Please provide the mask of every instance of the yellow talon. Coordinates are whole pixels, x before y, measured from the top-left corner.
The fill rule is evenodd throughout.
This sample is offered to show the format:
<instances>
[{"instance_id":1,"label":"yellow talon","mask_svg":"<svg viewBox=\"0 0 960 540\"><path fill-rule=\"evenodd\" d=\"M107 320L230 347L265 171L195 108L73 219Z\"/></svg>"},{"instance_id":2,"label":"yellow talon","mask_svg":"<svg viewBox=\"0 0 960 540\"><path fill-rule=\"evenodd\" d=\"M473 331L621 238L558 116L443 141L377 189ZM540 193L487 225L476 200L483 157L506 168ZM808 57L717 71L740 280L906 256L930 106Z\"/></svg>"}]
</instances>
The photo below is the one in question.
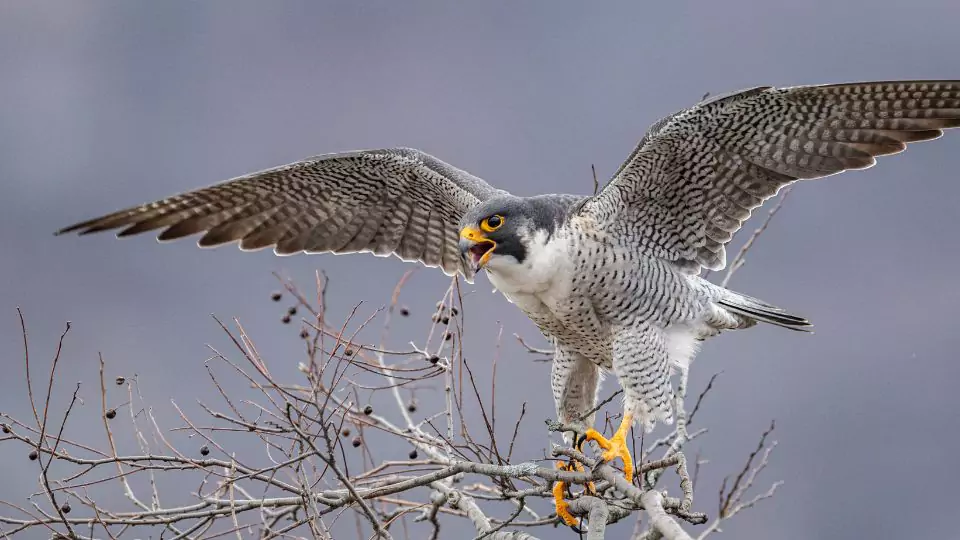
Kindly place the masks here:
<instances>
[{"instance_id":1,"label":"yellow talon","mask_svg":"<svg viewBox=\"0 0 960 540\"><path fill-rule=\"evenodd\" d=\"M570 461L570 466L563 467L564 470L571 471L584 472L585 470L583 466L580 462L573 460ZM587 493L591 495L596 495L595 485L592 481L586 484L585 488Z\"/></svg>"},{"instance_id":2,"label":"yellow talon","mask_svg":"<svg viewBox=\"0 0 960 540\"><path fill-rule=\"evenodd\" d=\"M592 440L597 442L605 451L602 456L603 461L610 461L618 456L623 459L626 478L631 483L633 479L634 466L626 441L626 436L632 425L632 415L626 412L621 424L612 438L608 439L592 428L587 431L584 438L577 446L580 450L584 442ZM558 480L553 486L552 491L555 502L556 513L568 526L576 527L579 521L569 512L569 504L564 498L566 483ZM583 465L572 459L569 465L562 462L557 462L557 468L564 471L584 471ZM596 492L594 482L588 482L586 486L587 493L595 496Z\"/></svg>"},{"instance_id":3,"label":"yellow talon","mask_svg":"<svg viewBox=\"0 0 960 540\"><path fill-rule=\"evenodd\" d=\"M557 481L554 485L552 490L555 502L556 513L568 526L575 527L578 523L577 519L569 512L569 503L564 498L565 482L561 481ZM569 470L568 466L561 462L557 462L557 468L561 470Z\"/></svg>"},{"instance_id":4,"label":"yellow talon","mask_svg":"<svg viewBox=\"0 0 960 540\"><path fill-rule=\"evenodd\" d=\"M556 514L569 526L576 527L579 521L569 512L569 504L564 498L564 493L566 490L566 482L561 481L557 481L553 487L552 492L555 500ZM557 468L563 471L575 471L582 472L585 470L582 464L572 459L568 465L562 462L557 462ZM586 493L593 495L597 493L593 482L586 483Z\"/></svg>"},{"instance_id":5,"label":"yellow talon","mask_svg":"<svg viewBox=\"0 0 960 540\"><path fill-rule=\"evenodd\" d=\"M624 465L624 471L627 481L633 483L634 466L631 455L627 446L626 436L632 425L632 414L626 412L620 425L612 438L608 439L594 429L588 429L585 435L585 440L597 442L599 446L605 450L602 456L603 461L610 461L618 457L622 458Z\"/></svg>"}]
</instances>

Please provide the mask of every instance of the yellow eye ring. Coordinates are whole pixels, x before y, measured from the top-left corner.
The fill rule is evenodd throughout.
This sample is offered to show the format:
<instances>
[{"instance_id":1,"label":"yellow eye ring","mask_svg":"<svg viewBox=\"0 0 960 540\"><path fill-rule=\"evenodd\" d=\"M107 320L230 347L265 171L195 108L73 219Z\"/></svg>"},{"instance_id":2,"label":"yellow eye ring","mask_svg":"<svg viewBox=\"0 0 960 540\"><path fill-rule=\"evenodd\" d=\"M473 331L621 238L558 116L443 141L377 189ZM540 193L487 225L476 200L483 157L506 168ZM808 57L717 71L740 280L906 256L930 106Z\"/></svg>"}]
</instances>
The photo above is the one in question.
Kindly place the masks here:
<instances>
[{"instance_id":1,"label":"yellow eye ring","mask_svg":"<svg viewBox=\"0 0 960 540\"><path fill-rule=\"evenodd\" d=\"M481 229L485 232L493 232L500 228L506 220L501 215L497 214L484 219L480 224Z\"/></svg>"}]
</instances>

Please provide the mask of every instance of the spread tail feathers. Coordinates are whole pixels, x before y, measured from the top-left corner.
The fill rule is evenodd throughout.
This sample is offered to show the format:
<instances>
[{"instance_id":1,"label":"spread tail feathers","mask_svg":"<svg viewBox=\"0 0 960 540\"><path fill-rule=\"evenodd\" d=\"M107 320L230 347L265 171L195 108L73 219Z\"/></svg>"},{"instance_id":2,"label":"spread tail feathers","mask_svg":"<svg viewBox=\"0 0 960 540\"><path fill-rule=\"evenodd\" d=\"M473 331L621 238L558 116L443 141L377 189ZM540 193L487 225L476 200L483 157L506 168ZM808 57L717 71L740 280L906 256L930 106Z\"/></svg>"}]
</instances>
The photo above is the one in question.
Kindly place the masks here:
<instances>
[{"instance_id":1,"label":"spread tail feathers","mask_svg":"<svg viewBox=\"0 0 960 540\"><path fill-rule=\"evenodd\" d=\"M767 323L798 331L812 332L812 324L803 317L792 314L782 309L752 297L731 291L726 290L724 295L716 303L731 312L749 319Z\"/></svg>"}]
</instances>

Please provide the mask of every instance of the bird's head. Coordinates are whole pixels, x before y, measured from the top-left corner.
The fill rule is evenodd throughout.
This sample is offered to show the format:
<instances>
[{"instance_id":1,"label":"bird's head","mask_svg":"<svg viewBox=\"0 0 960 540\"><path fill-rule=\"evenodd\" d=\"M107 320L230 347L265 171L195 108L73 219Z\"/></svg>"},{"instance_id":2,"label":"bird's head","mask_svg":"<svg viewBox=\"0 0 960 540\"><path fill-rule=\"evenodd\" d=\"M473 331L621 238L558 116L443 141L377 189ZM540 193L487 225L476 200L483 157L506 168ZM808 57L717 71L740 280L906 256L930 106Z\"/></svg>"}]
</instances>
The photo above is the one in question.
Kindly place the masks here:
<instances>
[{"instance_id":1,"label":"bird's head","mask_svg":"<svg viewBox=\"0 0 960 540\"><path fill-rule=\"evenodd\" d=\"M467 212L460 221L459 247L467 269L473 274L483 267L495 271L499 268L513 267L524 264L540 231L551 235L557 226L564 209L551 201L539 198L523 198L512 196L500 196L488 200Z\"/></svg>"},{"instance_id":2,"label":"bird's head","mask_svg":"<svg viewBox=\"0 0 960 540\"><path fill-rule=\"evenodd\" d=\"M521 264L527 256L527 248L525 240L529 235L532 223L529 206L523 198L504 196L491 199L474 208L463 216L460 222L459 247L467 269L474 273L487 265L510 264Z\"/></svg>"}]
</instances>

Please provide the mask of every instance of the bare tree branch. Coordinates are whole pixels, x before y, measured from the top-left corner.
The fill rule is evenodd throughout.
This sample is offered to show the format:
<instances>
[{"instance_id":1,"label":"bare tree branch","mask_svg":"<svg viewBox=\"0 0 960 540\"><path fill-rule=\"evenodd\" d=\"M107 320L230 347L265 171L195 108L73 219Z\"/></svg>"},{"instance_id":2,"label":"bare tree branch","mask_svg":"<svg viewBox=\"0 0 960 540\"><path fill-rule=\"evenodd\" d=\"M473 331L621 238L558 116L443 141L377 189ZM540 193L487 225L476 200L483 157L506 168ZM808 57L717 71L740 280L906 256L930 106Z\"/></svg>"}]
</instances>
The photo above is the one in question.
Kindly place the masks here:
<instances>
[{"instance_id":1,"label":"bare tree branch","mask_svg":"<svg viewBox=\"0 0 960 540\"><path fill-rule=\"evenodd\" d=\"M253 530L263 538L341 538L354 524L341 517L354 515L357 537L390 539L414 526L425 527L423 536L440 539L452 520L464 520L476 533L476 540L536 540L535 529L562 525L553 512L552 487L557 481L584 491L569 494L569 508L588 540L604 539L609 526L631 517L647 526L633 538L690 539L685 527L707 524L698 539L720 530L722 522L774 495L779 481L762 493L750 495L776 444L767 442L772 426L722 494L716 517L696 510L694 478L703 461L697 458L692 479L683 447L707 430L687 431L718 375L711 378L687 414L687 372L681 372L675 399L677 421L672 431L647 445L635 467L637 485L597 456L571 448L553 447L548 456L531 455L515 444L528 408L509 415L496 403L495 373L486 390L460 347L465 312L459 282L452 280L433 314L425 338L400 351L389 347L392 316L410 314L398 304L409 272L398 283L387 306L363 314L364 304L356 304L343 322L332 326L324 305L328 280L317 272L317 295L302 294L293 282L278 276L294 303L287 312L305 311L299 334L305 349L300 381L280 380L239 321L229 326L215 319L240 357L237 362L215 349L204 367L220 406L206 399L196 401L204 421L192 419L189 410L171 402L177 426L163 427L141 393L139 379L115 378L122 395L114 397L105 359L99 359L99 411L105 442L101 450L83 433L72 435L68 425L83 409L73 407L83 399L77 384L57 430L49 420L64 332L50 370L46 396L34 396L26 323L20 310L31 424L2 414L2 444L24 445L41 467L39 498L22 505L0 500L0 534L11 536L26 530L42 530L51 537L76 539L144 537L154 528L175 539L241 538ZM122 510L97 502L106 489L117 484L132 507ZM515 418L508 445L499 439L497 416ZM183 478L176 485L196 486L170 496L160 492L174 478ZM582 434L579 427L550 421L548 431ZM579 470L557 470L550 461L563 458L579 464ZM739 261L768 224L779 204L738 255ZM385 448L408 447L409 460L383 454ZM675 469L679 482L658 486L665 470ZM617 390L586 414L602 411L622 393ZM516 336L526 350L552 360L552 351L532 347ZM138 451L121 453L118 439L132 438ZM383 325L377 342L362 337L378 321ZM241 435L256 443L239 452L233 446ZM130 422L118 424L118 411L126 406ZM464 408L476 408L478 423L464 416ZM493 365L503 351L498 336Z\"/></svg>"}]
</instances>

